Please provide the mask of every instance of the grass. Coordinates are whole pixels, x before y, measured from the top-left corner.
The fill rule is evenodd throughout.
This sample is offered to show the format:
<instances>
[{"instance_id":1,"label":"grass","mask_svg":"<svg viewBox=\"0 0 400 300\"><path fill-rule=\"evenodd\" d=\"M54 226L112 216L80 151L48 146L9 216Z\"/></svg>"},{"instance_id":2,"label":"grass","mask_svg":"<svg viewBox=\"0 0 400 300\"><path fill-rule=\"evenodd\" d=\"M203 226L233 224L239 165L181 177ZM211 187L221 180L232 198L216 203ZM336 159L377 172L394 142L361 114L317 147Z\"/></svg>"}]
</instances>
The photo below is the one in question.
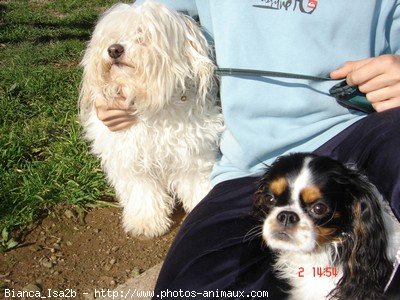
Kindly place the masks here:
<instances>
[{"instance_id":1,"label":"grass","mask_svg":"<svg viewBox=\"0 0 400 300\"><path fill-rule=\"evenodd\" d=\"M81 73L79 63L93 27L100 13L117 1L102 1L98 0L76 1L66 0L48 1L44 0L28 1L0 1L0 178L0 232L18 227L24 227L37 221L43 214L50 211L57 204L82 207L92 205L104 196L112 195L112 191L107 184L100 168L99 161L88 152L88 145L82 138L81 128L77 120L77 103Z\"/></svg>"}]
</instances>

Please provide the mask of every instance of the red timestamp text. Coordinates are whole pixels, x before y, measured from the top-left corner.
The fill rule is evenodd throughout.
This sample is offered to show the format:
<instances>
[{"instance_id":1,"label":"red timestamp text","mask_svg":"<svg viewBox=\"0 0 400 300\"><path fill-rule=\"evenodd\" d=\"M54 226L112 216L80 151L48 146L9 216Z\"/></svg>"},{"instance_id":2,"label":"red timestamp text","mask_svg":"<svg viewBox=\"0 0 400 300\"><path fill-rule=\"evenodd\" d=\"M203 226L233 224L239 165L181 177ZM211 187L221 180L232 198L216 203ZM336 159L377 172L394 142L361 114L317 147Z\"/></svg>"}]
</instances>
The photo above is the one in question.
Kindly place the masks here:
<instances>
[{"instance_id":1,"label":"red timestamp text","mask_svg":"<svg viewBox=\"0 0 400 300\"><path fill-rule=\"evenodd\" d=\"M305 277L305 273L307 270L307 276L318 277L336 277L338 276L338 272L336 267L332 267L328 266L326 267L315 267L309 268L309 270L304 269L306 268L300 267L298 270L298 277Z\"/></svg>"}]
</instances>

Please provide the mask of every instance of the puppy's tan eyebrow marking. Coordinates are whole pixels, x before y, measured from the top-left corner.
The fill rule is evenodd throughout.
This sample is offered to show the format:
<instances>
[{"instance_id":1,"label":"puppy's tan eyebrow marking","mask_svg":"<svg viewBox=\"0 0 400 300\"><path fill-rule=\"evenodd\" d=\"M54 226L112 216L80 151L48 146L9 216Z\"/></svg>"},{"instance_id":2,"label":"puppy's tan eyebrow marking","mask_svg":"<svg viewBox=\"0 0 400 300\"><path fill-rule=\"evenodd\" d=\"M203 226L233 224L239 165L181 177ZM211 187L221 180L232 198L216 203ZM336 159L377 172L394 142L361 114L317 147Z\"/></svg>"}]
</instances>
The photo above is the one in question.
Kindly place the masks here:
<instances>
[{"instance_id":1,"label":"puppy's tan eyebrow marking","mask_svg":"<svg viewBox=\"0 0 400 300\"><path fill-rule=\"evenodd\" d=\"M303 188L300 193L301 194L301 198L305 203L309 204L315 202L321 198L322 196L322 194L319 188L315 186L309 186L304 188Z\"/></svg>"},{"instance_id":2,"label":"puppy's tan eyebrow marking","mask_svg":"<svg viewBox=\"0 0 400 300\"><path fill-rule=\"evenodd\" d=\"M270 191L276 196L279 196L286 190L287 186L287 181L283 176L272 181L269 186Z\"/></svg>"}]
</instances>

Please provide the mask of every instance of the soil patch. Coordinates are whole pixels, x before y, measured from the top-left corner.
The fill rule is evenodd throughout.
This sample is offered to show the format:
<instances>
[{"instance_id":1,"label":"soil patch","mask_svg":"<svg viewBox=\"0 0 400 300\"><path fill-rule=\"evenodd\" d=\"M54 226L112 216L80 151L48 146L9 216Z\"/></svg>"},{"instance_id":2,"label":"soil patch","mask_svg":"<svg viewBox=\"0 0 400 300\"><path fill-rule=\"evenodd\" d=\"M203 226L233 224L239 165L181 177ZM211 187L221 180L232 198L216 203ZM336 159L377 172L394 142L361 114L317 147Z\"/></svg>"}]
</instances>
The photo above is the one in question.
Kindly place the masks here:
<instances>
[{"instance_id":1,"label":"soil patch","mask_svg":"<svg viewBox=\"0 0 400 300\"><path fill-rule=\"evenodd\" d=\"M175 212L173 217L175 224L169 233L159 238L145 240L132 237L126 234L121 227L121 208L94 208L86 214L82 222L74 211L62 209L58 209L53 216L48 216L33 230L26 237L21 247L0 255L0 284L3 290L0 294L0 298L4 298L4 289L9 289L15 292L25 290L41 290L45 293L50 289L57 291L65 291L69 289L76 291L78 296L73 299L84 299L83 293L92 294L94 289L111 289L131 278L140 274L163 260L184 217L184 212L180 209Z\"/></svg>"}]
</instances>

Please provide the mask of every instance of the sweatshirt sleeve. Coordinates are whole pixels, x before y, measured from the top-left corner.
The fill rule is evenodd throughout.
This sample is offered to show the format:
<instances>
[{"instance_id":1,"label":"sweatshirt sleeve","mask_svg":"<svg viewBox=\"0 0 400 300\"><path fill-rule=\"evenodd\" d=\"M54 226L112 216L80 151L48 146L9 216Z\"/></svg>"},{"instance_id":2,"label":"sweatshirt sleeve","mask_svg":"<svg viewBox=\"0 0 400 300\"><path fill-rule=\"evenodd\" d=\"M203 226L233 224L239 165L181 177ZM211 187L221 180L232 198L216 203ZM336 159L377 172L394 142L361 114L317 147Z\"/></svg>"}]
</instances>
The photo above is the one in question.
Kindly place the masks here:
<instances>
[{"instance_id":1,"label":"sweatshirt sleeve","mask_svg":"<svg viewBox=\"0 0 400 300\"><path fill-rule=\"evenodd\" d=\"M163 4L170 8L178 11L197 19L198 18L198 14L196 5L195 0L156 0L158 1L155 1ZM136 0L138 1L134 1L135 5L139 5L147 1L145 0Z\"/></svg>"},{"instance_id":2,"label":"sweatshirt sleeve","mask_svg":"<svg viewBox=\"0 0 400 300\"><path fill-rule=\"evenodd\" d=\"M400 5L399 1L396 1L397 3L394 8L393 12L393 16L391 20L390 21L388 33L388 40L391 54L395 54L400 55Z\"/></svg>"}]
</instances>

